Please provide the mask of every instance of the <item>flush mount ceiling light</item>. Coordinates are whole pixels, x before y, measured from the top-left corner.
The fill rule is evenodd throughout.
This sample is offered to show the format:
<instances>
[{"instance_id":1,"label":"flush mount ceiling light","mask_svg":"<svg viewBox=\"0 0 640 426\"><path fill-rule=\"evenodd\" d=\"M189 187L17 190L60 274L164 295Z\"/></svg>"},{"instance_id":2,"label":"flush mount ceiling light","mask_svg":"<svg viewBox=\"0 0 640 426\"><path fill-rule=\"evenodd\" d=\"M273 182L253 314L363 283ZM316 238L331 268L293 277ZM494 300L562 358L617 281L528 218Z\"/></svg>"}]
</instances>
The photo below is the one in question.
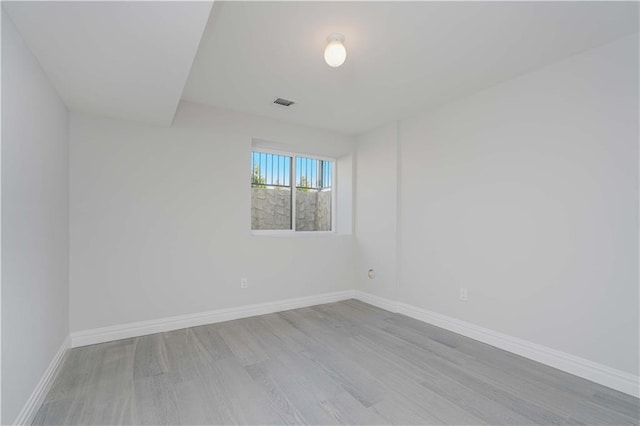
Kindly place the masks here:
<instances>
[{"instance_id":1,"label":"flush mount ceiling light","mask_svg":"<svg viewBox=\"0 0 640 426\"><path fill-rule=\"evenodd\" d=\"M339 67L345 62L347 53L343 43L345 39L344 35L337 33L335 33L328 36L327 39L328 43L324 51L324 58L327 64L331 67Z\"/></svg>"}]
</instances>

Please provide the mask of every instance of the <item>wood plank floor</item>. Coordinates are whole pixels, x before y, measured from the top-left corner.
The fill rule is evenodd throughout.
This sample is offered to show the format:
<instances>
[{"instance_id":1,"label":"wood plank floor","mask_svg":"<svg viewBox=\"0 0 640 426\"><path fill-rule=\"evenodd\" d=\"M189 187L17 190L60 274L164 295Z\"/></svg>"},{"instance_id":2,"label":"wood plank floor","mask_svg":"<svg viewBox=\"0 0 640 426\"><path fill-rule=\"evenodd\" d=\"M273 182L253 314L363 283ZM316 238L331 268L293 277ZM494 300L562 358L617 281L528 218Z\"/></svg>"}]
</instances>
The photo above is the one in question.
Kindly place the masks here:
<instances>
[{"instance_id":1,"label":"wood plank floor","mask_svg":"<svg viewBox=\"0 0 640 426\"><path fill-rule=\"evenodd\" d=\"M481 425L582 424L639 425L639 401L635 398L433 326L353 300L78 348L69 351L61 371L35 418L34 424L171 424L466 424Z\"/></svg>"}]
</instances>

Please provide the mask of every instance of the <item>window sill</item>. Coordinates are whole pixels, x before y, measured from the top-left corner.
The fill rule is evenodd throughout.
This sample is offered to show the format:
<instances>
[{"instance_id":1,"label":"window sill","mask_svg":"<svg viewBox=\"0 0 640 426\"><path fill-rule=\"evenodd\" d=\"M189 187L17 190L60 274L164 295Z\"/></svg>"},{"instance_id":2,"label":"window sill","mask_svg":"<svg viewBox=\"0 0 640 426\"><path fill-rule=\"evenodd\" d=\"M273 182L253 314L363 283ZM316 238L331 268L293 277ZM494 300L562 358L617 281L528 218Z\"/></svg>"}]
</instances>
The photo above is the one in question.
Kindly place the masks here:
<instances>
[{"instance_id":1,"label":"window sill","mask_svg":"<svg viewBox=\"0 0 640 426\"><path fill-rule=\"evenodd\" d=\"M251 230L251 237L296 237L326 237L338 235L336 231L302 231L280 230Z\"/></svg>"}]
</instances>

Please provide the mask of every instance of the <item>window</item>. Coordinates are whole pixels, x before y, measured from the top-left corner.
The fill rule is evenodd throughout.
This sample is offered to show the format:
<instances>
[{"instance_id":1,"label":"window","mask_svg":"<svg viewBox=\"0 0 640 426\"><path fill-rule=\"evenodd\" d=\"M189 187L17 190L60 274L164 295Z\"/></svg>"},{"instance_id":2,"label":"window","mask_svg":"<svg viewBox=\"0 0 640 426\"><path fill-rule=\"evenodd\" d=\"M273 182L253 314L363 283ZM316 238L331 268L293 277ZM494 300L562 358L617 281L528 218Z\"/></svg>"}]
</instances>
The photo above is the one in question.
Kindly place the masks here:
<instances>
[{"instance_id":1,"label":"window","mask_svg":"<svg viewBox=\"0 0 640 426\"><path fill-rule=\"evenodd\" d=\"M326 232L334 230L335 193L333 189L334 175L334 161L330 159L306 156L289 153L262 151L253 151L251 161L251 227L253 231L314 232Z\"/></svg>"}]
</instances>

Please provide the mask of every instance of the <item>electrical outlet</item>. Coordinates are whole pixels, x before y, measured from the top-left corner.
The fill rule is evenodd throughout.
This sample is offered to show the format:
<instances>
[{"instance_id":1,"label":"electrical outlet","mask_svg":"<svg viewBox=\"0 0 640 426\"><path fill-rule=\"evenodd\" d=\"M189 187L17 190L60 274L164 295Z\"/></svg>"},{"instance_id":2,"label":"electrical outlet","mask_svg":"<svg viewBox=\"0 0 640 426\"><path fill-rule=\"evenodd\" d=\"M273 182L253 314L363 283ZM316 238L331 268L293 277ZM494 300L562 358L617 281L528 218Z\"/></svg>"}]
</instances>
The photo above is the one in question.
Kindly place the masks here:
<instances>
[{"instance_id":1,"label":"electrical outlet","mask_svg":"<svg viewBox=\"0 0 640 426\"><path fill-rule=\"evenodd\" d=\"M468 289L466 288L460 288L459 299L462 301L468 301Z\"/></svg>"},{"instance_id":2,"label":"electrical outlet","mask_svg":"<svg viewBox=\"0 0 640 426\"><path fill-rule=\"evenodd\" d=\"M245 289L248 287L248 279L246 278L241 278L240 281L240 288Z\"/></svg>"}]
</instances>

